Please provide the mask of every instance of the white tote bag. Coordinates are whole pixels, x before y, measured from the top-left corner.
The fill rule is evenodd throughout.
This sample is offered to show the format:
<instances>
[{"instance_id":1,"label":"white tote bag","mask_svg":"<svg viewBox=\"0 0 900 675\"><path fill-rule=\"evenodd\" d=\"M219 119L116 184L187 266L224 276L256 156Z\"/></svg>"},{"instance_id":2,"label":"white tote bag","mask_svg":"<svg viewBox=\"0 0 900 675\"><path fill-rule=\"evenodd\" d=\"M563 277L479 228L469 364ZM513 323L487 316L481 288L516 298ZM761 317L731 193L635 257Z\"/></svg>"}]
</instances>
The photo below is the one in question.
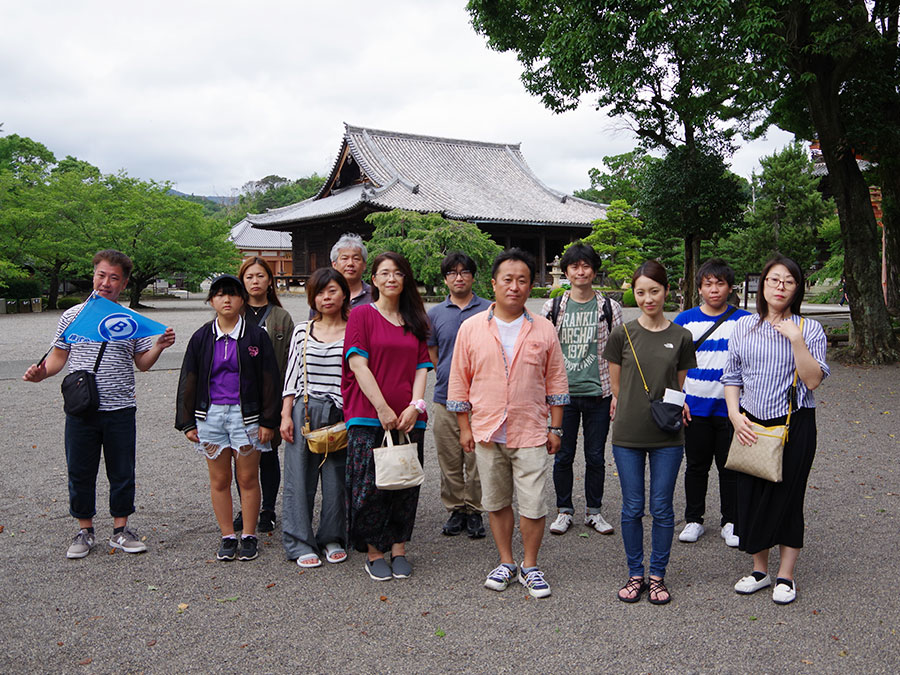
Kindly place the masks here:
<instances>
[{"instance_id":1,"label":"white tote bag","mask_svg":"<svg viewBox=\"0 0 900 675\"><path fill-rule=\"evenodd\" d=\"M424 482L424 473L418 458L417 444L409 441L408 437L400 431L399 439L407 442L394 445L390 431L386 431L381 447L373 448L376 473L376 488L384 490L397 490L419 486Z\"/></svg>"}]
</instances>

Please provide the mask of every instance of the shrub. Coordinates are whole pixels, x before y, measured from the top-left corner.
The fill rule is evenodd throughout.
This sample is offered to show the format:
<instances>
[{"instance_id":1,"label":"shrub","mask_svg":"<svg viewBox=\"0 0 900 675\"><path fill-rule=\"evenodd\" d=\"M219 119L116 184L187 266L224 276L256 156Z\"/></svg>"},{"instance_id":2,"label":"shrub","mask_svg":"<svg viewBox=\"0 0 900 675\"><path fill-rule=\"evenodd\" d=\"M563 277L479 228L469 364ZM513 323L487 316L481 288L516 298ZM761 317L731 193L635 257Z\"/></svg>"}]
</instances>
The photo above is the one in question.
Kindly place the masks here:
<instances>
[{"instance_id":1,"label":"shrub","mask_svg":"<svg viewBox=\"0 0 900 675\"><path fill-rule=\"evenodd\" d=\"M29 299L41 296L41 286L40 282L34 279L29 278L27 279L10 279L6 281L7 293L6 297L9 299Z\"/></svg>"},{"instance_id":2,"label":"shrub","mask_svg":"<svg viewBox=\"0 0 900 675\"><path fill-rule=\"evenodd\" d=\"M534 287L531 289L530 298L545 298L549 297L550 289L546 287Z\"/></svg>"},{"instance_id":3,"label":"shrub","mask_svg":"<svg viewBox=\"0 0 900 675\"><path fill-rule=\"evenodd\" d=\"M626 307L636 307L637 305L634 297L634 293L632 289L628 289L624 291L622 298L622 305Z\"/></svg>"},{"instance_id":4,"label":"shrub","mask_svg":"<svg viewBox=\"0 0 900 675\"><path fill-rule=\"evenodd\" d=\"M66 310L84 301L78 297L66 296L58 299L57 304L57 308L61 310Z\"/></svg>"}]
</instances>

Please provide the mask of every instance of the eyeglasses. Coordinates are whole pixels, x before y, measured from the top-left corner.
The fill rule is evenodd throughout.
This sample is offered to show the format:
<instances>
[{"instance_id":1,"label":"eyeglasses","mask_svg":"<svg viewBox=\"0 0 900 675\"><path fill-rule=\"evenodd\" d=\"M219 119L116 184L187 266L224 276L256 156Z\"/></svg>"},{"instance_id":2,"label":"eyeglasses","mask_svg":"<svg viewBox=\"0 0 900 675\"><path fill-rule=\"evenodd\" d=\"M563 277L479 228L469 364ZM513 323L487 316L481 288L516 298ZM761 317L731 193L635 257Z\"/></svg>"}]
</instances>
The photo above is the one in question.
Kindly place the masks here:
<instances>
[{"instance_id":1,"label":"eyeglasses","mask_svg":"<svg viewBox=\"0 0 900 675\"><path fill-rule=\"evenodd\" d=\"M403 272L398 270L390 271L385 270L383 271L379 271L375 276L381 280L385 280L389 278L393 278L403 280L407 276Z\"/></svg>"},{"instance_id":2,"label":"eyeglasses","mask_svg":"<svg viewBox=\"0 0 900 675\"><path fill-rule=\"evenodd\" d=\"M444 275L446 279L451 279L457 277L461 278L466 279L472 278L473 275L471 271L467 270L463 270L459 271L455 270L451 270Z\"/></svg>"},{"instance_id":3,"label":"eyeglasses","mask_svg":"<svg viewBox=\"0 0 900 675\"><path fill-rule=\"evenodd\" d=\"M779 284L783 286L785 290L793 290L797 285L796 281L792 279L783 279L775 277L766 277L765 280L767 286L771 288L778 288Z\"/></svg>"}]
</instances>

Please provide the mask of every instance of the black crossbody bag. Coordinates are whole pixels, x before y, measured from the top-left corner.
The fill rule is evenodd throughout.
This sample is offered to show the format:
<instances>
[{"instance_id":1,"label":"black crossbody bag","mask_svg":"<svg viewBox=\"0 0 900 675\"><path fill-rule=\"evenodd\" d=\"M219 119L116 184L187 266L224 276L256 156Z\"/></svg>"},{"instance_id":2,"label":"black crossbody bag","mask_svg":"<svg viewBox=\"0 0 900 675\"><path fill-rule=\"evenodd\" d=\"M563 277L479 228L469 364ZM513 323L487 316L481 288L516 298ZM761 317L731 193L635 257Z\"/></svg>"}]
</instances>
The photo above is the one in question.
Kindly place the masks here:
<instances>
[{"instance_id":1,"label":"black crossbody bag","mask_svg":"<svg viewBox=\"0 0 900 675\"><path fill-rule=\"evenodd\" d=\"M99 410L99 396L96 381L96 374L102 357L108 343L103 341L92 370L80 370L74 371L66 376L61 383L61 389L64 401L64 410L67 415L84 416Z\"/></svg>"}]
</instances>

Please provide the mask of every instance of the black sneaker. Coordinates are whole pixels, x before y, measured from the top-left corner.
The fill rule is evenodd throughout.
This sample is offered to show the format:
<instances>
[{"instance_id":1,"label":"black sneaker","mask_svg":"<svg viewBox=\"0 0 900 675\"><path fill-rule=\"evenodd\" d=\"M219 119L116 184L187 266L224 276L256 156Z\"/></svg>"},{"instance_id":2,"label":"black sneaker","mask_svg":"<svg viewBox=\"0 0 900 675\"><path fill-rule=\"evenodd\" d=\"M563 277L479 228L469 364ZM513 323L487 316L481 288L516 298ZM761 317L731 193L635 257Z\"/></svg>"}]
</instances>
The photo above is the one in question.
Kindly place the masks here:
<instances>
[{"instance_id":1,"label":"black sneaker","mask_svg":"<svg viewBox=\"0 0 900 675\"><path fill-rule=\"evenodd\" d=\"M456 510L451 513L449 518L442 529L442 534L446 536L455 536L460 534L466 526L466 514L462 511Z\"/></svg>"},{"instance_id":2,"label":"black sneaker","mask_svg":"<svg viewBox=\"0 0 900 675\"><path fill-rule=\"evenodd\" d=\"M477 539L484 538L486 534L482 516L480 513L470 513L467 517L467 530L469 538Z\"/></svg>"},{"instance_id":3,"label":"black sneaker","mask_svg":"<svg viewBox=\"0 0 900 675\"><path fill-rule=\"evenodd\" d=\"M233 521L233 526L236 531L243 531L243 524L242 513L240 510L237 515Z\"/></svg>"},{"instance_id":4,"label":"black sneaker","mask_svg":"<svg viewBox=\"0 0 900 675\"><path fill-rule=\"evenodd\" d=\"M254 536L241 537L240 551L239 560L244 561L254 560L258 555L258 539Z\"/></svg>"},{"instance_id":5,"label":"black sneaker","mask_svg":"<svg viewBox=\"0 0 900 675\"><path fill-rule=\"evenodd\" d=\"M230 561L235 559L238 546L238 542L236 538L222 537L221 544L216 556L219 561Z\"/></svg>"},{"instance_id":6,"label":"black sneaker","mask_svg":"<svg viewBox=\"0 0 900 675\"><path fill-rule=\"evenodd\" d=\"M262 510L259 517L258 528L258 532L271 532L275 529L276 519L276 515L274 511Z\"/></svg>"}]
</instances>

